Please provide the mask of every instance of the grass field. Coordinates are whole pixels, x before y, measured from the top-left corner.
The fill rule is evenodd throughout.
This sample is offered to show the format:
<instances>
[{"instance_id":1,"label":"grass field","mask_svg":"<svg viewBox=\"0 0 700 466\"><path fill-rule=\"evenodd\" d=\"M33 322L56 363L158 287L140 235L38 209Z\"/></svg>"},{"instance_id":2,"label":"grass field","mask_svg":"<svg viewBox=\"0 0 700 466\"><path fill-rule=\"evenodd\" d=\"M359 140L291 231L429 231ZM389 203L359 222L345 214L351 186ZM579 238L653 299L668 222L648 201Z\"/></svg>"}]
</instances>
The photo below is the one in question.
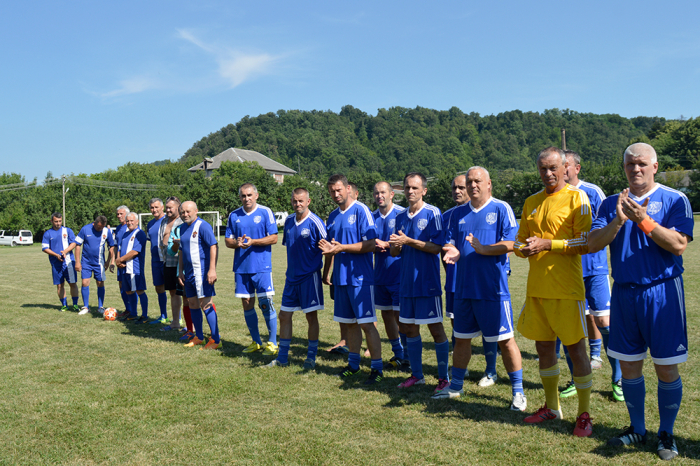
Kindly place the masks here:
<instances>
[{"instance_id":1,"label":"grass field","mask_svg":"<svg viewBox=\"0 0 700 466\"><path fill-rule=\"evenodd\" d=\"M345 384L332 376L346 362L325 352L338 340L338 327L332 320L332 303L326 295L326 310L320 312L321 340L317 369L309 374L300 370L306 351L306 323L302 315L296 315L290 367L268 369L260 367L271 359L258 354L244 356L240 351L250 343L239 300L233 294L232 252L223 248L218 267L217 304L224 351L202 351L183 348L174 335L162 333L154 326L106 322L95 316L60 313L47 259L39 244L30 247L0 248L0 388L0 464L329 464L655 464L655 434L658 426L656 380L650 361L646 365L647 392L647 423L652 434L647 447L618 450L604 446L607 440L629 422L624 404L612 402L609 366L595 372L592 400L593 436L582 440L571 435L577 402L575 396L561 401L566 419L540 427L522 424L523 414L508 410L511 398L507 375L499 357L499 380L495 387L479 388L475 383L483 375L484 359L480 353L473 357L463 399L431 401L437 368L431 337L424 328L424 364L428 385L405 390L395 387L404 377L389 372L381 384L365 390L362 375ZM684 398L675 431L681 455L675 464L696 463L700 458L700 377L698 359L700 312L700 245L692 242L685 254L685 280L691 360L680 368L684 383ZM530 412L544 403L533 343L515 334L523 355L525 388ZM524 303L527 261L514 258L511 285L514 310ZM283 246L276 245L273 251L274 280L279 290L274 303L279 306L286 262ZM122 308L113 274L108 277L106 305ZM151 315L157 313L157 299L152 287L149 291ZM563 386L569 373L564 360L560 360ZM383 355L391 355L389 343L383 339ZM364 372L368 373L369 360L363 359ZM96 305L96 290L92 288L91 299ZM260 317L262 334L268 334Z\"/></svg>"}]
</instances>

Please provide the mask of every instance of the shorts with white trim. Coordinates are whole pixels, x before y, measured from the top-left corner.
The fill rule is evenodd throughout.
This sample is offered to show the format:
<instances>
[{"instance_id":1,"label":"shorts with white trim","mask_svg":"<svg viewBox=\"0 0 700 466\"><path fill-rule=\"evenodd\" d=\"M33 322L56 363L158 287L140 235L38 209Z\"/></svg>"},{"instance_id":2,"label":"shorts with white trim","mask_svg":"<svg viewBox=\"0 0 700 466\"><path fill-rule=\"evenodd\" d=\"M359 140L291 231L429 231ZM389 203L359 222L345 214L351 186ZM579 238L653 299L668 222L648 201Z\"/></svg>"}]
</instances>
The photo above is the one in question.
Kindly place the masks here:
<instances>
[{"instance_id":1,"label":"shorts with white trim","mask_svg":"<svg viewBox=\"0 0 700 466\"><path fill-rule=\"evenodd\" d=\"M559 338L565 346L574 345L584 338L588 338L587 327L585 315L585 304L584 300L552 299L527 296L518 321L518 330L526 338L537 341L555 341Z\"/></svg>"},{"instance_id":2,"label":"shorts with white trim","mask_svg":"<svg viewBox=\"0 0 700 466\"><path fill-rule=\"evenodd\" d=\"M142 291L146 290L146 283L145 274L132 274L124 273L121 280L122 282L122 289L127 292L138 291Z\"/></svg>"},{"instance_id":3,"label":"shorts with white trim","mask_svg":"<svg viewBox=\"0 0 700 466\"><path fill-rule=\"evenodd\" d=\"M445 291L446 300L445 303L445 316L451 319L454 319L454 310L455 292Z\"/></svg>"},{"instance_id":4,"label":"shorts with white trim","mask_svg":"<svg viewBox=\"0 0 700 466\"><path fill-rule=\"evenodd\" d=\"M442 300L442 296L431 296L429 297L402 297L400 300L400 307L399 322L403 323L421 325L439 323L443 323Z\"/></svg>"},{"instance_id":5,"label":"shorts with white trim","mask_svg":"<svg viewBox=\"0 0 700 466\"><path fill-rule=\"evenodd\" d=\"M454 337L461 339L473 339L483 334L486 342L496 342L513 338L514 334L513 327L513 315L510 299L495 301L456 298L454 304Z\"/></svg>"},{"instance_id":6,"label":"shorts with white trim","mask_svg":"<svg viewBox=\"0 0 700 466\"><path fill-rule=\"evenodd\" d=\"M272 296L275 294L274 287L272 280L272 276L270 272L262 272L254 274L235 273L235 297L248 298L257 296Z\"/></svg>"},{"instance_id":7,"label":"shorts with white trim","mask_svg":"<svg viewBox=\"0 0 700 466\"><path fill-rule=\"evenodd\" d=\"M51 264L52 271L53 285L59 285L66 281L70 284L77 283L77 274L75 268L75 264L71 262L67 264L63 262L61 262L58 267Z\"/></svg>"},{"instance_id":8,"label":"shorts with white trim","mask_svg":"<svg viewBox=\"0 0 700 466\"><path fill-rule=\"evenodd\" d=\"M89 265L82 265L81 276L82 279L90 279L94 275L95 281L105 281L105 273L104 268L98 265L97 266Z\"/></svg>"},{"instance_id":9,"label":"shorts with white trim","mask_svg":"<svg viewBox=\"0 0 700 466\"><path fill-rule=\"evenodd\" d=\"M610 315L611 292L610 283L607 273L606 275L596 275L584 277L584 281L586 298L586 315L591 315L601 317Z\"/></svg>"},{"instance_id":10,"label":"shorts with white trim","mask_svg":"<svg viewBox=\"0 0 700 466\"><path fill-rule=\"evenodd\" d=\"M159 286L163 286L165 282L164 272L165 264L163 261L157 260L151 262L152 278L152 285L155 287Z\"/></svg>"},{"instance_id":11,"label":"shorts with white trim","mask_svg":"<svg viewBox=\"0 0 700 466\"><path fill-rule=\"evenodd\" d=\"M200 298L216 296L214 285L210 285L205 277L196 277L193 275L185 276L184 285L184 290L186 298L191 298L195 297Z\"/></svg>"},{"instance_id":12,"label":"shorts with white trim","mask_svg":"<svg viewBox=\"0 0 700 466\"><path fill-rule=\"evenodd\" d=\"M293 285L286 281L283 292L280 310L288 312L302 311L306 313L324 309L323 292L321 278L321 272L317 271L298 284Z\"/></svg>"},{"instance_id":13,"label":"shorts with white trim","mask_svg":"<svg viewBox=\"0 0 700 466\"><path fill-rule=\"evenodd\" d=\"M376 322L377 320L373 296L373 286L335 285L334 312L334 321L342 323L356 323L360 324L367 323Z\"/></svg>"},{"instance_id":14,"label":"shorts with white trim","mask_svg":"<svg viewBox=\"0 0 700 466\"><path fill-rule=\"evenodd\" d=\"M399 311L400 307L399 290L400 286L398 283L393 285L375 285L374 290L375 308L378 310L390 310Z\"/></svg>"},{"instance_id":15,"label":"shorts with white trim","mask_svg":"<svg viewBox=\"0 0 700 466\"><path fill-rule=\"evenodd\" d=\"M646 286L637 286L613 284L610 323L610 337L608 349L608 355L623 361L639 361L645 359L648 348L655 365L670 365L685 362L688 357L688 345L683 281L681 276Z\"/></svg>"}]
</instances>

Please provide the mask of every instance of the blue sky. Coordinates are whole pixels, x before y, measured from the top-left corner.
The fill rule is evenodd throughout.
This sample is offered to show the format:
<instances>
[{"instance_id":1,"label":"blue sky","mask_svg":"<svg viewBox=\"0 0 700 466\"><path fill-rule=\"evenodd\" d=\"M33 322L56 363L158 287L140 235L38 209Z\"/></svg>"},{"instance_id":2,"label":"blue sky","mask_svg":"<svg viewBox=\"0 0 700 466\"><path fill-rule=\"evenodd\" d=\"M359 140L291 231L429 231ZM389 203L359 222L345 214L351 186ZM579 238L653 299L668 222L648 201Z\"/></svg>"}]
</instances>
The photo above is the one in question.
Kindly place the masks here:
<instances>
[{"instance_id":1,"label":"blue sky","mask_svg":"<svg viewBox=\"0 0 700 466\"><path fill-rule=\"evenodd\" d=\"M2 170L42 180L49 170L54 174L93 173L128 163L178 158L202 137L244 117L285 109L338 111L347 103L375 115L378 108L423 106L438 109L457 108L486 115L510 110L537 111L557 107L584 112L671 117L698 117L700 70L700 2L538 2L534 2L300 1L201 1L195 2L161 1L83 2L4 2L0 10L0 126Z\"/></svg>"}]
</instances>

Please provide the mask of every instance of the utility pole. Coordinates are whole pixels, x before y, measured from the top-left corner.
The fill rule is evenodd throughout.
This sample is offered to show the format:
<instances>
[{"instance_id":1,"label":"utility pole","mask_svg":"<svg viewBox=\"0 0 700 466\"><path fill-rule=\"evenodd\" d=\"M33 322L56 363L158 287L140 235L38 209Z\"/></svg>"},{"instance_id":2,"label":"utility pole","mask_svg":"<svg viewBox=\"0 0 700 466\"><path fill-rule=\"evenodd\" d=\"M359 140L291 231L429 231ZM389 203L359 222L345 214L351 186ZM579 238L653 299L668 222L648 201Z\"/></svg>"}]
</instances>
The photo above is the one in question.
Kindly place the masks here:
<instances>
[{"instance_id":1,"label":"utility pole","mask_svg":"<svg viewBox=\"0 0 700 466\"><path fill-rule=\"evenodd\" d=\"M66 177L64 174L62 177L62 221L64 228L66 224L65 201L65 196L66 192L65 187Z\"/></svg>"},{"instance_id":2,"label":"utility pole","mask_svg":"<svg viewBox=\"0 0 700 466\"><path fill-rule=\"evenodd\" d=\"M561 130L561 138L562 150L566 151L567 150L566 143L566 137L565 130L563 127Z\"/></svg>"}]
</instances>

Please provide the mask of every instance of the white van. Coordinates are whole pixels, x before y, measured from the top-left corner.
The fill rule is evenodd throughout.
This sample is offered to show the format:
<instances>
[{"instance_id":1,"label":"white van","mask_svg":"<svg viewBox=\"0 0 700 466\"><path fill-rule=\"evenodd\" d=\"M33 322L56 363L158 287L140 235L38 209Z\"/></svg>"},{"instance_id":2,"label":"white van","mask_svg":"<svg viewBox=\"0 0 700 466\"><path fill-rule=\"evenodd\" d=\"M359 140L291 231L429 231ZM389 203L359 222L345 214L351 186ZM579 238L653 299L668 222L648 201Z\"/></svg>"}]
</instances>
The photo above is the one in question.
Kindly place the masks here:
<instances>
[{"instance_id":1,"label":"white van","mask_svg":"<svg viewBox=\"0 0 700 466\"><path fill-rule=\"evenodd\" d=\"M0 230L0 245L8 245L13 247L19 245L33 245L33 235L31 231L27 230Z\"/></svg>"}]
</instances>

